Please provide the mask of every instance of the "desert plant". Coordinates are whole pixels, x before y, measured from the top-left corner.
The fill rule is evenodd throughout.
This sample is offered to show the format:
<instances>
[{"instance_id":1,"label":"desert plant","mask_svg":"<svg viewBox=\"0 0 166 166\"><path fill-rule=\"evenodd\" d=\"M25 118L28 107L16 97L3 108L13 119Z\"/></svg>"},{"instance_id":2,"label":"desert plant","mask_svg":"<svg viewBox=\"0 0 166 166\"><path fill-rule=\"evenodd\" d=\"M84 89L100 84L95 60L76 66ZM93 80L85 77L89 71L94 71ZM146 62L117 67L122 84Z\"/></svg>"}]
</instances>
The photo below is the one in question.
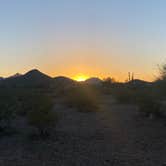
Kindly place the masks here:
<instances>
[{"instance_id":1,"label":"desert plant","mask_svg":"<svg viewBox=\"0 0 166 166\"><path fill-rule=\"evenodd\" d=\"M42 137L48 136L50 134L50 130L55 127L57 119L57 117L56 113L52 110L53 106L53 103L49 97L43 96L34 96L32 100L31 101L30 106L31 104L31 111L30 109L27 115L29 124L33 126L38 129L39 135Z\"/></svg>"},{"instance_id":2,"label":"desert plant","mask_svg":"<svg viewBox=\"0 0 166 166\"><path fill-rule=\"evenodd\" d=\"M137 91L134 89L123 86L124 87L118 87L112 88L112 92L111 92L113 96L117 99L117 101L121 103L125 103L130 104L128 103L132 104L130 103L135 103L137 96Z\"/></svg>"},{"instance_id":3,"label":"desert plant","mask_svg":"<svg viewBox=\"0 0 166 166\"><path fill-rule=\"evenodd\" d=\"M156 92L156 95L158 95L158 98L163 99L161 98L166 98L166 64L159 66L159 75L154 83L154 88Z\"/></svg>"},{"instance_id":4,"label":"desert plant","mask_svg":"<svg viewBox=\"0 0 166 166\"><path fill-rule=\"evenodd\" d=\"M137 99L137 103L139 107L140 112L143 114L148 117L150 116L159 117L161 115L160 108L160 104L157 99L152 96L154 95L146 94L142 94L138 100Z\"/></svg>"},{"instance_id":5,"label":"desert plant","mask_svg":"<svg viewBox=\"0 0 166 166\"><path fill-rule=\"evenodd\" d=\"M1 130L6 130L10 128L11 128L11 121L15 118L16 114L17 104L16 100L14 100L14 98L4 95L6 96L0 96L0 126Z\"/></svg>"},{"instance_id":6,"label":"desert plant","mask_svg":"<svg viewBox=\"0 0 166 166\"><path fill-rule=\"evenodd\" d=\"M78 108L76 109L82 112L93 112L97 111L99 107L98 106L98 97L97 97L98 95L95 90L89 87L83 86L79 86L81 87L76 87L69 90L66 95L65 102L68 106Z\"/></svg>"},{"instance_id":7,"label":"desert plant","mask_svg":"<svg viewBox=\"0 0 166 166\"><path fill-rule=\"evenodd\" d=\"M116 83L116 80L114 78L108 77L106 78L104 78L103 81L103 86L106 87L112 86L111 85Z\"/></svg>"},{"instance_id":8,"label":"desert plant","mask_svg":"<svg viewBox=\"0 0 166 166\"><path fill-rule=\"evenodd\" d=\"M159 75L157 79L158 80L166 80L166 64L162 64L164 65L158 66L159 71Z\"/></svg>"}]
</instances>

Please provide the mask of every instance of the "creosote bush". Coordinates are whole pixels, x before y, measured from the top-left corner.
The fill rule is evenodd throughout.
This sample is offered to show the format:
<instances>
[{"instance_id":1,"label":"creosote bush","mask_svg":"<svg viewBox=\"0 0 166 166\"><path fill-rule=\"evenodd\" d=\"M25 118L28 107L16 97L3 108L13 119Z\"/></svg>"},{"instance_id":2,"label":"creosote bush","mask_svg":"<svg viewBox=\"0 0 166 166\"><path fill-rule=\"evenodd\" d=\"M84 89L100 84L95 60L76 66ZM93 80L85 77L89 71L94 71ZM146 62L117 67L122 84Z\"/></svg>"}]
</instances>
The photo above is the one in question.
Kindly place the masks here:
<instances>
[{"instance_id":1,"label":"creosote bush","mask_svg":"<svg viewBox=\"0 0 166 166\"><path fill-rule=\"evenodd\" d=\"M111 88L110 93L116 98L119 103L128 104L135 104L138 99L140 95L140 89L136 89L124 86L119 86L121 87L115 87Z\"/></svg>"},{"instance_id":2,"label":"creosote bush","mask_svg":"<svg viewBox=\"0 0 166 166\"><path fill-rule=\"evenodd\" d=\"M14 97L9 96L5 95L1 96L3 95L1 93L0 100L0 127L1 131L4 131L9 129L10 127L11 129L11 123L13 119L14 119L16 115L17 103L15 99L14 98Z\"/></svg>"},{"instance_id":3,"label":"creosote bush","mask_svg":"<svg viewBox=\"0 0 166 166\"><path fill-rule=\"evenodd\" d=\"M76 108L78 111L85 112L94 112L98 111L99 107L98 106L98 96L97 92L93 88L86 86L79 86L74 88L73 88L68 91L66 95L65 102L68 106Z\"/></svg>"},{"instance_id":4,"label":"creosote bush","mask_svg":"<svg viewBox=\"0 0 166 166\"><path fill-rule=\"evenodd\" d=\"M157 117L161 116L160 107L160 103L155 99L151 96L146 94L143 94L145 95L141 95L143 96L139 98L138 102L137 102L139 107L139 111L144 115L148 117L151 116Z\"/></svg>"},{"instance_id":5,"label":"creosote bush","mask_svg":"<svg viewBox=\"0 0 166 166\"><path fill-rule=\"evenodd\" d=\"M119 101L117 102L128 104L133 104L137 105L141 114L148 117L151 116L157 117L161 116L160 106L160 102L159 101L155 91L151 85L151 87L145 86L147 87L139 87L128 85L130 86L126 86L116 87L112 88L112 92L110 93Z\"/></svg>"},{"instance_id":6,"label":"creosote bush","mask_svg":"<svg viewBox=\"0 0 166 166\"><path fill-rule=\"evenodd\" d=\"M52 100L48 97L44 96L34 96L31 101L31 111L30 109L27 115L28 120L29 124L33 126L38 129L38 132L41 137L44 137L49 135L51 131L56 125L57 120L57 116L55 112L53 110L53 104Z\"/></svg>"}]
</instances>

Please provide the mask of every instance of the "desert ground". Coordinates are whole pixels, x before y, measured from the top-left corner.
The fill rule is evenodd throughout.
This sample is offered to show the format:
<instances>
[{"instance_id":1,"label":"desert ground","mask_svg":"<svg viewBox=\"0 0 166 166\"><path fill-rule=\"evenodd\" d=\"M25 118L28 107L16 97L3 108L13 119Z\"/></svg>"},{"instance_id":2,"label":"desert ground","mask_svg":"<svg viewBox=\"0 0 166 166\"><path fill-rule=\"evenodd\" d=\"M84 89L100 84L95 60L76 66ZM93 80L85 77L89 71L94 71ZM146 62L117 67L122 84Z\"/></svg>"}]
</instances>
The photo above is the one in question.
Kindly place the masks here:
<instances>
[{"instance_id":1,"label":"desert ground","mask_svg":"<svg viewBox=\"0 0 166 166\"><path fill-rule=\"evenodd\" d=\"M25 121L21 119L16 120L20 130L25 132L19 132L13 136L4 136L0 138L0 165L5 166L162 166L166 165L166 128L165 124L162 120L150 119L145 119L139 116L137 107L133 105L124 105L118 104L110 95L104 95L100 101L100 110L97 112L79 112L72 108L67 108L58 102L56 102L54 109L60 117L55 130L49 139L45 140L27 138L28 128Z\"/></svg>"}]
</instances>

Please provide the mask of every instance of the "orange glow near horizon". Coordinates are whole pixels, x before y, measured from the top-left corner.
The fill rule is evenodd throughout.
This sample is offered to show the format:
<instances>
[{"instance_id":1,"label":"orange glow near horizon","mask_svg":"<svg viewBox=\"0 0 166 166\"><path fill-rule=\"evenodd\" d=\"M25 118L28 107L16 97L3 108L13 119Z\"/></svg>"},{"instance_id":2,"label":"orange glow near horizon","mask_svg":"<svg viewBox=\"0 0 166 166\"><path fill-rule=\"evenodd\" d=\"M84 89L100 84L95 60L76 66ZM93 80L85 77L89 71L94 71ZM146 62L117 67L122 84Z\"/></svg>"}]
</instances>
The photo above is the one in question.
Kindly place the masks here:
<instances>
[{"instance_id":1,"label":"orange glow near horizon","mask_svg":"<svg viewBox=\"0 0 166 166\"><path fill-rule=\"evenodd\" d=\"M78 75L73 78L73 79L79 82L84 81L89 78L88 76L84 75Z\"/></svg>"},{"instance_id":2,"label":"orange glow near horizon","mask_svg":"<svg viewBox=\"0 0 166 166\"><path fill-rule=\"evenodd\" d=\"M95 68L91 68L90 66L82 65L79 64L79 66L77 65L76 67L75 65L64 68L57 68L56 70L52 67L44 66L40 67L36 66L29 67L25 67L21 70L22 69L17 68L14 70L9 70L10 68L3 70L0 71L0 77L8 77L14 75L15 73L19 73L24 74L34 68L38 69L40 71L45 74L54 78L54 77L61 76L69 77L70 78L77 81L84 81L89 78L92 77L97 77L101 79L103 79L109 77L113 77L116 81L123 82L128 78L128 70L124 71L118 70L117 72L114 68L109 70L113 72L107 72L107 70L103 68L105 67ZM138 70L134 72L135 74L135 79L141 79L147 81L153 81L156 77L151 73L154 73L157 77L158 73L153 70L153 71L150 70L143 73L143 70L139 72L139 70Z\"/></svg>"}]
</instances>

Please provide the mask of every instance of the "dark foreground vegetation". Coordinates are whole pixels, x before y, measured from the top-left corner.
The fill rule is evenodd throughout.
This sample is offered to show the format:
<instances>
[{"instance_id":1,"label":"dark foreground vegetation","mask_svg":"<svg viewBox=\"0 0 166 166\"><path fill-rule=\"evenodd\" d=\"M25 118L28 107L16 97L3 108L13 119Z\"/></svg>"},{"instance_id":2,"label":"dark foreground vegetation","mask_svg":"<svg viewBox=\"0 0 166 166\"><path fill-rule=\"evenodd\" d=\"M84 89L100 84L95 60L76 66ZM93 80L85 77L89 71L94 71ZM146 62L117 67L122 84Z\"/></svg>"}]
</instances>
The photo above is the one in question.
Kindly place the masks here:
<instances>
[{"instance_id":1,"label":"dark foreground vegetation","mask_svg":"<svg viewBox=\"0 0 166 166\"><path fill-rule=\"evenodd\" d=\"M162 142L165 138L163 126L166 124L166 68L164 65L160 71L160 75L158 79L153 82L147 82L139 80L132 80L125 83L117 83L113 78L108 78L96 84L91 84L87 82L83 83L78 83L64 77L51 78L43 74L36 70L29 72L23 76L15 78L10 78L4 81L0 82L0 143L10 138L18 146L30 144L34 147L34 141L38 141L39 144L45 146L49 153L46 159L41 160L37 165L42 165L47 159L47 166L50 155L58 150L57 154L53 155L57 160L52 163L52 165L58 164L59 159L66 166L81 164L81 161L87 161L86 165L111 165L119 166L120 162L124 165L122 156L115 157L112 147L119 149L120 144L127 144L127 152L121 152L121 154L131 152L136 153L130 149L136 149L135 144L127 141L134 141L144 139L144 134L148 133L144 146L150 143L155 143L152 136L154 134L157 142L163 134ZM138 165L148 165L148 161L145 162L142 157L138 159L143 163L133 163L127 164L133 166ZM65 153L65 147L73 155L68 158L63 158L62 153ZM81 154L85 152L92 155L89 159L81 158ZM19 165L17 164L8 162L2 165ZM75 151L74 146L81 146L76 148L79 154L77 156ZM40 147L36 147L35 152L40 153ZM73 158L73 156L80 158L80 162ZM154 165L159 162L152 161L150 165ZM152 133L154 128L158 134ZM88 148L88 142L93 146ZM109 147L108 145L114 143L114 146ZM20 140L21 143L15 142L15 140ZM143 145L139 143L138 149ZM96 156L103 155L101 159ZM153 149L154 153L160 153ZM20 165L28 165L28 163L24 163ZM132 137L127 134L134 134ZM163 158L160 163L164 163ZM139 128L136 133L137 126ZM109 148L107 153L107 145ZM95 152L90 151L93 149ZM0 154L4 152L0 151ZM109 154L109 157L105 157Z\"/></svg>"}]
</instances>

